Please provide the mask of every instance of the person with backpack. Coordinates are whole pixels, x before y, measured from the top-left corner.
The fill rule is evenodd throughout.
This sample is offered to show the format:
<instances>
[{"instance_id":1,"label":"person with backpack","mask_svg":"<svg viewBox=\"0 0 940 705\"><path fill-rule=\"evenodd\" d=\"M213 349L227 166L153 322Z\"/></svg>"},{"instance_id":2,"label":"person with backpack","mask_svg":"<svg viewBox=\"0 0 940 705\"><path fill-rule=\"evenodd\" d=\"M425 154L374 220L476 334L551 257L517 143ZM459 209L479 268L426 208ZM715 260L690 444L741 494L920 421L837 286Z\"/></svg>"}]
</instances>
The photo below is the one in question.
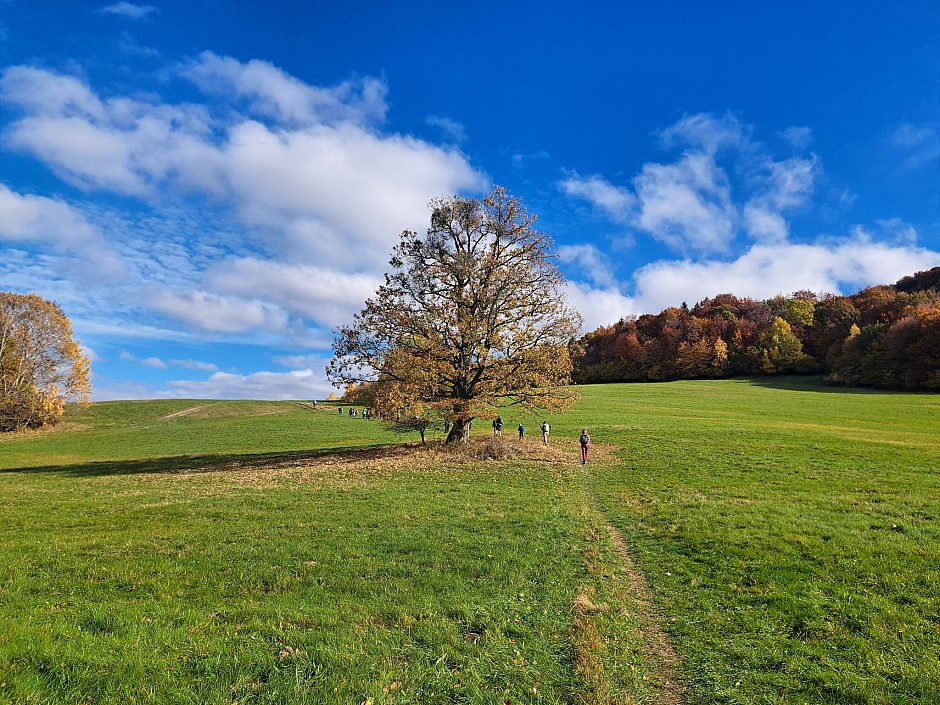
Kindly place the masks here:
<instances>
[{"instance_id":1,"label":"person with backpack","mask_svg":"<svg viewBox=\"0 0 940 705\"><path fill-rule=\"evenodd\" d=\"M542 434L543 440L543 444L547 446L548 442L548 438L550 430L550 425L544 420L540 427Z\"/></svg>"},{"instance_id":2,"label":"person with backpack","mask_svg":"<svg viewBox=\"0 0 940 705\"><path fill-rule=\"evenodd\" d=\"M493 426L494 436L501 436L503 425L503 421L499 415L493 420Z\"/></svg>"},{"instance_id":3,"label":"person with backpack","mask_svg":"<svg viewBox=\"0 0 940 705\"><path fill-rule=\"evenodd\" d=\"M588 452L591 444L591 440L586 428L583 428L579 439L582 453L582 464L586 464L588 457Z\"/></svg>"}]
</instances>

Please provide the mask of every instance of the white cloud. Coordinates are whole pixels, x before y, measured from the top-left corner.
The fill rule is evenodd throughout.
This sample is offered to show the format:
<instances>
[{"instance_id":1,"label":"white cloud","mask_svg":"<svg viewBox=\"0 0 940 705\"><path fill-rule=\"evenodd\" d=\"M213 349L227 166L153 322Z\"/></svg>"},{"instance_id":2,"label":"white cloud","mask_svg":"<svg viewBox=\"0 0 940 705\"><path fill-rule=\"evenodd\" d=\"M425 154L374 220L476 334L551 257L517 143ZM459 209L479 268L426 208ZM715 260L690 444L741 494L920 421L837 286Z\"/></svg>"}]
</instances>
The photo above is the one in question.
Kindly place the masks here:
<instances>
[{"instance_id":1,"label":"white cloud","mask_svg":"<svg viewBox=\"0 0 940 705\"><path fill-rule=\"evenodd\" d=\"M791 146L795 149L806 149L811 145L814 137L812 128L805 126L790 126L778 134Z\"/></svg>"},{"instance_id":2,"label":"white cloud","mask_svg":"<svg viewBox=\"0 0 940 705\"><path fill-rule=\"evenodd\" d=\"M6 189L0 195L7 210L17 209L17 219L5 219L6 238L26 242L29 207L34 221L47 223L59 244L96 238L102 253L118 250L130 276L119 293L109 280L87 289L88 309L82 317L92 330L105 331L109 324L95 320L93 303L118 296L132 328L144 336L166 337L159 316L167 316L201 334L224 336L253 330L255 341L280 335L283 343L321 345L329 340L316 326L333 325L348 318L375 289L400 231L426 226L431 197L484 189L489 181L456 149L376 129L387 111L385 82L371 78L354 79L326 88L311 86L263 61L241 62L207 53L177 70L217 100L204 105L163 103L159 97L99 96L83 79L25 65L5 68L0 83L10 115L4 145L35 156L66 181L89 192L100 191L139 198L152 209L135 223L100 210L94 223L70 206L44 197L22 197ZM31 264L16 258L2 264L4 275L17 282ZM214 229L206 230L197 213L184 214L192 202L205 205ZM112 305L106 309L110 318L121 317ZM60 256L57 267L71 266Z\"/></svg>"},{"instance_id":3,"label":"white cloud","mask_svg":"<svg viewBox=\"0 0 940 705\"><path fill-rule=\"evenodd\" d=\"M459 143L465 141L466 137L466 133L463 124L447 117L433 115L426 118L426 123L431 126L440 128L451 141Z\"/></svg>"},{"instance_id":4,"label":"white cloud","mask_svg":"<svg viewBox=\"0 0 940 705\"><path fill-rule=\"evenodd\" d=\"M248 375L243 375L221 372L213 373L208 380L200 381L186 380L172 381L167 384L168 391L162 392L159 396L170 398L239 399L281 400L323 398L335 389L325 382L322 374L306 369L282 373L261 371Z\"/></svg>"},{"instance_id":5,"label":"white cloud","mask_svg":"<svg viewBox=\"0 0 940 705\"><path fill-rule=\"evenodd\" d=\"M616 278L610 265L610 258L593 245L588 244L573 246L562 246L557 249L557 254L561 262L576 266L580 274L598 286L607 288L616 286Z\"/></svg>"},{"instance_id":6,"label":"white cloud","mask_svg":"<svg viewBox=\"0 0 940 705\"><path fill-rule=\"evenodd\" d=\"M623 318L644 312L637 308L636 302L630 297L625 296L615 287L594 287L590 285L577 282L568 281L565 288L565 295L568 301L584 317L582 331L587 332L593 330L602 325L609 325Z\"/></svg>"},{"instance_id":7,"label":"white cloud","mask_svg":"<svg viewBox=\"0 0 940 705\"><path fill-rule=\"evenodd\" d=\"M151 302L155 309L173 318L199 330L224 333L235 333L253 329L273 331L285 331L287 327L287 315L282 309L259 299L244 299L236 297L227 297L204 291L165 291L156 294Z\"/></svg>"},{"instance_id":8,"label":"white cloud","mask_svg":"<svg viewBox=\"0 0 940 705\"><path fill-rule=\"evenodd\" d=\"M119 355L119 359L124 361L133 362L156 369L167 369L167 365L161 358L154 356L149 356L145 358L140 358L126 351L122 351Z\"/></svg>"},{"instance_id":9,"label":"white cloud","mask_svg":"<svg viewBox=\"0 0 940 705\"><path fill-rule=\"evenodd\" d=\"M299 126L319 124L333 124L350 122L360 124L385 121L387 85L379 79L368 77L346 81L334 87L326 88L311 86L288 74L266 61L254 60L244 63L230 57L221 57L211 52L203 52L198 59L184 68L182 73L207 93L215 93L248 101L250 113L273 119L283 126Z\"/></svg>"},{"instance_id":10,"label":"white cloud","mask_svg":"<svg viewBox=\"0 0 940 705\"><path fill-rule=\"evenodd\" d=\"M360 309L364 300L374 292L381 283L381 278L371 275L342 272L313 265L297 265L254 259L245 258L222 262L210 271L206 282L215 290L243 297L262 296L268 301L275 303L290 313L307 318L321 325L334 326L351 319L352 314Z\"/></svg>"},{"instance_id":11,"label":"white cloud","mask_svg":"<svg viewBox=\"0 0 940 705\"><path fill-rule=\"evenodd\" d=\"M316 369L323 369L330 359L317 355L286 355L284 356L276 356L272 358L274 362L291 370Z\"/></svg>"},{"instance_id":12,"label":"white cloud","mask_svg":"<svg viewBox=\"0 0 940 705\"><path fill-rule=\"evenodd\" d=\"M189 359L182 360L180 359L170 359L169 364L181 367L186 369L204 371L214 372L219 370L218 366L213 363L200 361Z\"/></svg>"},{"instance_id":13,"label":"white cloud","mask_svg":"<svg viewBox=\"0 0 940 705\"><path fill-rule=\"evenodd\" d=\"M686 116L659 134L665 148L685 148L672 163L645 163L628 187L612 184L599 175L585 178L576 175L561 182L561 188L567 195L587 200L616 223L627 225L652 237L684 255L728 254L740 233L761 242L785 242L789 236L789 227L783 213L803 206L810 202L820 168L816 155L775 160L752 136L753 128L732 115L699 114ZM803 132L794 127L793 139ZM731 175L739 178L732 184Z\"/></svg>"},{"instance_id":14,"label":"white cloud","mask_svg":"<svg viewBox=\"0 0 940 705\"><path fill-rule=\"evenodd\" d=\"M4 100L17 105L25 112L31 115L68 117L78 115L101 118L105 111L103 104L84 82L75 77L57 74L47 70L24 65L10 67L3 70L0 82Z\"/></svg>"},{"instance_id":15,"label":"white cloud","mask_svg":"<svg viewBox=\"0 0 940 705\"><path fill-rule=\"evenodd\" d=\"M84 214L63 201L42 196L18 194L0 182L0 241L27 243L49 250L67 252L73 260L72 271L85 271L86 276L120 277L124 274L125 266L118 256L111 250L102 231L88 221ZM75 266L75 257L83 261L80 266ZM86 271L93 266L93 272Z\"/></svg>"},{"instance_id":16,"label":"white cloud","mask_svg":"<svg viewBox=\"0 0 940 705\"><path fill-rule=\"evenodd\" d=\"M873 242L864 231L856 231L853 237L831 242L807 245L755 245L734 261L660 261L644 266L635 273L637 309L653 314L684 300L690 305L705 298L724 293L761 299L802 290L824 293L849 293L872 282L892 283L906 275L940 265L940 253L921 248Z\"/></svg>"},{"instance_id":17,"label":"white cloud","mask_svg":"<svg viewBox=\"0 0 940 705\"><path fill-rule=\"evenodd\" d=\"M561 182L561 188L568 196L579 197L588 201L603 212L615 222L628 223L636 200L632 193L627 189L616 187L597 175L584 178L575 174Z\"/></svg>"},{"instance_id":18,"label":"white cloud","mask_svg":"<svg viewBox=\"0 0 940 705\"><path fill-rule=\"evenodd\" d=\"M700 113L685 116L668 128L662 130L659 134L662 144L668 149L683 146L691 147L695 151L700 151L713 156L720 149L746 147L750 141L751 127L741 122L737 117L730 113L719 116L709 113Z\"/></svg>"},{"instance_id":19,"label":"white cloud","mask_svg":"<svg viewBox=\"0 0 940 705\"><path fill-rule=\"evenodd\" d=\"M932 162L940 157L940 123L928 123L916 125L909 123L902 123L895 129L890 138L891 145L902 154L906 155L905 164L909 167L917 167Z\"/></svg>"},{"instance_id":20,"label":"white cloud","mask_svg":"<svg viewBox=\"0 0 940 705\"><path fill-rule=\"evenodd\" d=\"M727 252L735 235L737 212L731 201L730 187L723 171L718 168L711 156L703 153L687 153L679 162L672 164L646 164L634 181L639 206L635 221L637 227L651 234L657 239L680 251Z\"/></svg>"},{"instance_id":21,"label":"white cloud","mask_svg":"<svg viewBox=\"0 0 940 705\"><path fill-rule=\"evenodd\" d=\"M153 13L158 13L160 9L151 5L137 5L123 0L100 8L99 12L103 14L111 14L134 20L142 20L146 19Z\"/></svg>"}]
</instances>

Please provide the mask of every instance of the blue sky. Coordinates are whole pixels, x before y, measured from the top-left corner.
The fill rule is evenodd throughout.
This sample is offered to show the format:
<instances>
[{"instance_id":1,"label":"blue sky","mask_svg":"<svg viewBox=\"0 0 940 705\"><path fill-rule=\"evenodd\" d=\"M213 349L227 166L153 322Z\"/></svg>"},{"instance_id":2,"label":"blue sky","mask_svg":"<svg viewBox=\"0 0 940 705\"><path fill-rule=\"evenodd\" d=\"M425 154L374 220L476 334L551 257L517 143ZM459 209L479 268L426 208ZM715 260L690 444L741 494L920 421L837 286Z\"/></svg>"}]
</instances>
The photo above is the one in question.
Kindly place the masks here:
<instances>
[{"instance_id":1,"label":"blue sky","mask_svg":"<svg viewBox=\"0 0 940 705\"><path fill-rule=\"evenodd\" d=\"M0 0L0 138L0 289L39 294L62 305L93 362L93 398L322 398L331 391L324 374L334 327L347 322L378 285L400 231L427 227L429 199L442 195L477 195L502 184L540 216L540 228L554 237L570 300L585 316L587 329L724 292L760 298L802 290L847 293L940 265L940 8L936 2L484 2L462 5L433 2L82 2Z\"/></svg>"}]
</instances>

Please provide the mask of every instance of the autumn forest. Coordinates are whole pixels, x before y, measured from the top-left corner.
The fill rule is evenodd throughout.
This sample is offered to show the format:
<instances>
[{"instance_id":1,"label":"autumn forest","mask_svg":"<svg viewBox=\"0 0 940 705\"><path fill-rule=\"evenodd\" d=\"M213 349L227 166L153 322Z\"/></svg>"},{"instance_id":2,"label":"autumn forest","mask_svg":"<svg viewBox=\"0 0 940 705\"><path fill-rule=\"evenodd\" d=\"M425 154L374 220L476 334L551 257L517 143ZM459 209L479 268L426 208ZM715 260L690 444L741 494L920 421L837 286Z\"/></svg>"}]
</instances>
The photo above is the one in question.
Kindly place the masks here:
<instances>
[{"instance_id":1,"label":"autumn forest","mask_svg":"<svg viewBox=\"0 0 940 705\"><path fill-rule=\"evenodd\" d=\"M749 375L824 373L830 382L847 385L902 389L940 390L940 266L902 279L895 284L868 287L850 296L818 295L806 290L761 301L722 293L692 306L669 307L658 314L627 318L587 334L577 343L574 356L574 380L579 383L720 378Z\"/></svg>"}]
</instances>

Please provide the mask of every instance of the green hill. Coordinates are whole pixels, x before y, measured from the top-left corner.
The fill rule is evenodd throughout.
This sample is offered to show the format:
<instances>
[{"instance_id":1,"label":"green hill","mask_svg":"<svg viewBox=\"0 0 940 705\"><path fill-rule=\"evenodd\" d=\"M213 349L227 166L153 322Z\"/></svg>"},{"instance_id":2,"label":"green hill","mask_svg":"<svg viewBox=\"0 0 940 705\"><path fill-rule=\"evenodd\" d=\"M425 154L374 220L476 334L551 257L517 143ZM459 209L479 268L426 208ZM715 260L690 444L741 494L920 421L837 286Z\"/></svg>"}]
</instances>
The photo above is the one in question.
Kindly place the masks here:
<instances>
[{"instance_id":1,"label":"green hill","mask_svg":"<svg viewBox=\"0 0 940 705\"><path fill-rule=\"evenodd\" d=\"M198 401L109 402L68 411L62 426L50 432L6 435L0 442L0 586L0 702L191 703L654 703L929 703L940 693L940 589L940 479L935 442L940 433L940 396L835 390L807 377L587 386L574 410L551 422L550 444L506 432L498 443L481 432L464 454L406 443L376 423L290 402ZM585 425L595 441L590 462L582 467L576 439ZM542 419L514 417L503 413L509 430L521 421L533 430Z\"/></svg>"}]
</instances>

